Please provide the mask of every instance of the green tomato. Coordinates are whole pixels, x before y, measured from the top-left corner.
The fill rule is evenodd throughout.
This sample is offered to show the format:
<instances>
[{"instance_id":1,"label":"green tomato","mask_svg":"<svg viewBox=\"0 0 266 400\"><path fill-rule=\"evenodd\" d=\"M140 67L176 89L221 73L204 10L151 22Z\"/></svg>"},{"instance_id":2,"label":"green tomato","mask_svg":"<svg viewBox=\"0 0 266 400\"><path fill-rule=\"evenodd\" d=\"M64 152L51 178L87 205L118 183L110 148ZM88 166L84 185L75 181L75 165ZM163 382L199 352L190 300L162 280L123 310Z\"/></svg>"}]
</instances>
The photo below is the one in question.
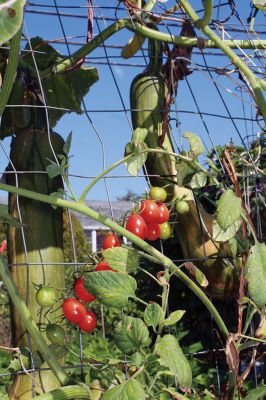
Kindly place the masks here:
<instances>
[{"instance_id":1,"label":"green tomato","mask_svg":"<svg viewBox=\"0 0 266 400\"><path fill-rule=\"evenodd\" d=\"M187 201L183 200L177 200L175 204L176 211L180 214L185 214L189 212L189 205Z\"/></svg>"},{"instance_id":2,"label":"green tomato","mask_svg":"<svg viewBox=\"0 0 266 400\"><path fill-rule=\"evenodd\" d=\"M49 324L46 329L46 335L50 342L60 345L63 345L65 340L65 332L62 326L55 324Z\"/></svg>"},{"instance_id":3,"label":"green tomato","mask_svg":"<svg viewBox=\"0 0 266 400\"><path fill-rule=\"evenodd\" d=\"M156 201L160 202L164 202L166 200L167 194L166 190L164 188L156 187L152 187L150 190L149 195L150 199Z\"/></svg>"},{"instance_id":4,"label":"green tomato","mask_svg":"<svg viewBox=\"0 0 266 400\"><path fill-rule=\"evenodd\" d=\"M171 224L170 226L169 222L164 222L164 223L159 225L161 230L160 238L163 240L169 239L171 237L172 233Z\"/></svg>"},{"instance_id":5,"label":"green tomato","mask_svg":"<svg viewBox=\"0 0 266 400\"><path fill-rule=\"evenodd\" d=\"M46 307L50 307L54 305L56 301L56 291L54 288L48 287L42 287L37 291L36 296L36 300L39 305L43 308Z\"/></svg>"}]
</instances>

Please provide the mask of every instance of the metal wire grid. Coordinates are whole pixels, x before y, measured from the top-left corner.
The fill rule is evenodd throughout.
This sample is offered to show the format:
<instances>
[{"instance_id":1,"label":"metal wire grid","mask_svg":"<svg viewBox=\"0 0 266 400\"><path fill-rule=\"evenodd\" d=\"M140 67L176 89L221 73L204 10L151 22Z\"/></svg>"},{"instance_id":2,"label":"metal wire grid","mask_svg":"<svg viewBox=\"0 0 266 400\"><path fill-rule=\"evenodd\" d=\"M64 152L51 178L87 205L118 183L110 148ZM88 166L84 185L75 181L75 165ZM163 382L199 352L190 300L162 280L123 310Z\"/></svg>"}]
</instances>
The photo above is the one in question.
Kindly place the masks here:
<instances>
[{"instance_id":1,"label":"metal wire grid","mask_svg":"<svg viewBox=\"0 0 266 400\"><path fill-rule=\"evenodd\" d=\"M181 122L186 126L186 115L195 116L202 127L203 131L202 137L206 150L215 149L217 142L214 133L212 118L231 122L230 132L231 138L242 144L248 153L250 143L245 140L252 133L252 137L256 137L259 132L255 110L250 95L245 92L244 86L238 81L235 89L236 79L230 79L231 75L217 75L217 71L225 71L233 67L224 65L226 61L220 51L193 51L193 62L190 67L194 70L192 77L187 78L178 89L177 99L171 111L171 135L178 149L183 146L181 139ZM87 123L90 137L100 143L102 166L104 170L106 163L105 136L95 121L98 113L109 115L115 113L124 115L127 126L127 138L131 136L132 128L129 115L130 111L124 89L119 81L117 66L136 68L148 66L145 47L133 59L142 61L141 65L134 62L117 62L112 60L120 59L119 52L122 46L116 44L116 38L110 43L100 46L99 55L87 57L85 61L93 65L106 65L118 97L121 107L117 106L104 109L92 109L87 103L87 99L82 100L82 106ZM73 46L80 46L84 41L85 36L75 35L67 35L65 18L70 18L75 22L79 19L86 19L87 5L67 4L63 1L51 0L48 5L37 2L28 2L26 8L26 15L31 14L37 17L49 16L54 24L56 17L63 39L48 39L48 43L53 43L61 48L64 44L66 54L70 57ZM214 7L216 11L216 22L212 25L220 32L219 18L223 19L232 12L231 18L222 24L222 30L233 38L247 36L251 40L264 32L265 25L260 25L260 30L255 33L250 31L236 10L232 11L228 2L217 1ZM207 112L202 110L201 97L198 92L196 83L192 78L197 74L207 74L208 78L217 94L224 112ZM104 1L93 1L92 5L94 12L94 34L100 34L102 29L111 22L118 19L118 13L126 14L123 6L106 6ZM112 201L111 186L115 180L121 181L132 177L122 172L115 175L110 175L104 178L104 187L112 216ZM184 16L177 12L175 21L163 20L160 27L170 34L177 34ZM256 59L252 59L252 67L258 74L265 75L265 68L264 55L260 52L256 52ZM83 346L82 333L80 333L80 363L75 365L66 365L67 369L76 368L81 370L86 367L83 362ZM38 76L39 83L43 97L46 116L48 135L50 135L49 116L49 104L46 104L40 76ZM75 269L84 263L77 263L73 230L71 228L72 236L73 263L67 263ZM235 101L241 104L242 114L238 109L239 115L234 116L230 109L233 94ZM190 97L189 105L194 107L194 110L183 107L181 100L184 94ZM94 175L82 175L70 172L68 176L78 179L92 179ZM30 46L30 34L26 18L24 26L24 38ZM258 175L255 168L253 176L249 177L246 192L252 187L256 187L253 177ZM217 379L217 385L220 391L220 373L217 358L214 357ZM16 175L26 173L44 173L40 171L16 171L14 167L12 171L7 171ZM33 357L31 368L26 371L33 376L39 369L35 367ZM149 179L148 174L144 173L139 175L141 191L143 187L144 178ZM7 162L11 162L4 145L0 141L1 148ZM156 14L163 15L164 6L160 3L155 10ZM205 354L220 352L224 350L213 348L200 353ZM240 55L245 59L251 56L251 52ZM175 263L184 262L184 258L173 260ZM27 244L24 240L25 255L27 253ZM164 246L162 241L160 250L164 253ZM35 397L34 379L33 381L33 397ZM30 48L33 60L35 51ZM102 321L104 321L104 311L102 307ZM31 263L27 262L27 268L31 268ZM74 12L67 12L63 9L70 9ZM188 259L185 261L197 261L197 259ZM28 337L30 351L31 347L30 337ZM224 140L222 138L218 141L223 144ZM71 217L69 213L69 220L71 225ZM0 376L4 376L11 373L5 373ZM211 62L216 66L210 67ZM35 61L36 73L38 69ZM210 101L205 103L209 107ZM257 373L255 364L255 378ZM85 10L82 14L76 13ZM258 221L261 216L258 212ZM246 175L242 179L247 180ZM26 373L22 370L20 374Z\"/></svg>"}]
</instances>

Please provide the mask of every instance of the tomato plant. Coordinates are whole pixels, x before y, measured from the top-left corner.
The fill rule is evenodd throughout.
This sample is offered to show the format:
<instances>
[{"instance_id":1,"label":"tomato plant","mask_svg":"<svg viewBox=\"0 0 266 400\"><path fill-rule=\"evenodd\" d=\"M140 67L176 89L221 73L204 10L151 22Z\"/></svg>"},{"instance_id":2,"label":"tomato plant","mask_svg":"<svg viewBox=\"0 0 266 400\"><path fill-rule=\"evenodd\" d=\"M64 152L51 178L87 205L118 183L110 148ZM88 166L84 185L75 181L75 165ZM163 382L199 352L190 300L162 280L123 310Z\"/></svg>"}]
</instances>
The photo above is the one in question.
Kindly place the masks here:
<instances>
[{"instance_id":1,"label":"tomato plant","mask_svg":"<svg viewBox=\"0 0 266 400\"><path fill-rule=\"evenodd\" d=\"M185 214L189 212L189 205L187 201L183 200L177 200L175 204L176 211L180 214Z\"/></svg>"},{"instance_id":2,"label":"tomato plant","mask_svg":"<svg viewBox=\"0 0 266 400\"><path fill-rule=\"evenodd\" d=\"M88 311L85 316L78 325L81 330L85 332L90 332L94 330L96 328L97 324L97 320L96 316L92 311Z\"/></svg>"},{"instance_id":3,"label":"tomato plant","mask_svg":"<svg viewBox=\"0 0 266 400\"><path fill-rule=\"evenodd\" d=\"M158 206L159 211L159 215L156 222L159 224L162 224L168 221L169 219L169 210L165 203L159 203Z\"/></svg>"},{"instance_id":4,"label":"tomato plant","mask_svg":"<svg viewBox=\"0 0 266 400\"><path fill-rule=\"evenodd\" d=\"M86 308L83 303L82 303L78 300L74 298L68 298L66 299L65 299L62 305L63 312L65 316L66 319L71 322L77 324L82 321L82 320L85 316L87 312Z\"/></svg>"},{"instance_id":5,"label":"tomato plant","mask_svg":"<svg viewBox=\"0 0 266 400\"><path fill-rule=\"evenodd\" d=\"M121 244L120 240L117 235L113 234L108 234L104 239L102 247L103 250L105 250L109 248L117 247L121 246Z\"/></svg>"},{"instance_id":6,"label":"tomato plant","mask_svg":"<svg viewBox=\"0 0 266 400\"><path fill-rule=\"evenodd\" d=\"M89 303L95 300L97 298L88 292L84 286L84 278L82 277L78 277L80 278L75 279L73 287L75 293L78 298L83 301Z\"/></svg>"},{"instance_id":7,"label":"tomato plant","mask_svg":"<svg viewBox=\"0 0 266 400\"><path fill-rule=\"evenodd\" d=\"M109 270L110 271L114 271L108 264L104 259L103 261L99 262L96 267L95 269L96 273L98 271L105 271Z\"/></svg>"},{"instance_id":8,"label":"tomato plant","mask_svg":"<svg viewBox=\"0 0 266 400\"><path fill-rule=\"evenodd\" d=\"M166 190L164 188L156 187L152 187L150 190L149 195L150 199L155 201L158 202L164 202L166 200L167 194Z\"/></svg>"},{"instance_id":9,"label":"tomato plant","mask_svg":"<svg viewBox=\"0 0 266 400\"><path fill-rule=\"evenodd\" d=\"M159 217L159 211L158 206L156 202L152 200L143 200L140 205L140 211L139 209L140 214L145 221L146 223L157 222Z\"/></svg>"},{"instance_id":10,"label":"tomato plant","mask_svg":"<svg viewBox=\"0 0 266 400\"><path fill-rule=\"evenodd\" d=\"M160 224L161 233L160 234L160 238L164 240L169 239L171 237L172 233L171 224L170 226L169 222L165 222L162 224Z\"/></svg>"},{"instance_id":11,"label":"tomato plant","mask_svg":"<svg viewBox=\"0 0 266 400\"><path fill-rule=\"evenodd\" d=\"M51 287L46 287L44 286L39 288L36 294L36 300L39 305L43 308L48 307L50 307L54 305L56 301L56 291L55 289Z\"/></svg>"},{"instance_id":12,"label":"tomato plant","mask_svg":"<svg viewBox=\"0 0 266 400\"><path fill-rule=\"evenodd\" d=\"M147 234L146 239L150 241L152 241L157 240L160 236L161 232L161 228L160 228L159 224L155 223L149 223L151 224L147 224Z\"/></svg>"},{"instance_id":13,"label":"tomato plant","mask_svg":"<svg viewBox=\"0 0 266 400\"><path fill-rule=\"evenodd\" d=\"M132 213L129 217L126 224L126 229L130 232L134 234L140 238L144 240L146 238L147 234L147 226L145 221L142 217L142 216L136 213Z\"/></svg>"},{"instance_id":14,"label":"tomato plant","mask_svg":"<svg viewBox=\"0 0 266 400\"><path fill-rule=\"evenodd\" d=\"M63 327L59 325L55 324L48 324L46 328L46 335L50 342L60 345L61 345L64 343L65 339L65 332Z\"/></svg>"}]
</instances>

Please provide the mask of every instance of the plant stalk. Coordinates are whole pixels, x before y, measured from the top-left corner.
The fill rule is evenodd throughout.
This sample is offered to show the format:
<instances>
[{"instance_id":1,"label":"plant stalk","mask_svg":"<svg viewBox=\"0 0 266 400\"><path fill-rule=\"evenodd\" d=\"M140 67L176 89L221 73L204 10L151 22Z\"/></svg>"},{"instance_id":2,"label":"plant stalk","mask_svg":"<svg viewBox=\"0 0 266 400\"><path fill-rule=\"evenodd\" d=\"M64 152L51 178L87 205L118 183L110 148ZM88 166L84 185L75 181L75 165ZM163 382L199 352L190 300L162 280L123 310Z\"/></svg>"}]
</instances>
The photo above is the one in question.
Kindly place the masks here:
<instances>
[{"instance_id":1,"label":"plant stalk","mask_svg":"<svg viewBox=\"0 0 266 400\"><path fill-rule=\"evenodd\" d=\"M205 0L204 7L204 13L203 17L195 22L195 26L199 29L201 29L208 25L209 25L210 21L211 23L213 8L213 4L212 0Z\"/></svg>"}]
</instances>

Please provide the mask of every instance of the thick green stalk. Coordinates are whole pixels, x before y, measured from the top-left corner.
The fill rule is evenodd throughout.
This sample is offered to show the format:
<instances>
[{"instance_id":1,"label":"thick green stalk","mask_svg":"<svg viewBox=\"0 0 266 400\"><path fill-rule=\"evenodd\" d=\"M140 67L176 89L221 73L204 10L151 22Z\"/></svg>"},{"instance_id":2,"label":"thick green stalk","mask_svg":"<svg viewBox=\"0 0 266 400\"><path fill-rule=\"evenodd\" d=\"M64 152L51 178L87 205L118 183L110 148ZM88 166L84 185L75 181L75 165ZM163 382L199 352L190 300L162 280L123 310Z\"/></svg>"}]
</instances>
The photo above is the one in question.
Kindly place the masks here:
<instances>
[{"instance_id":1,"label":"thick green stalk","mask_svg":"<svg viewBox=\"0 0 266 400\"><path fill-rule=\"evenodd\" d=\"M202 18L197 20L195 23L195 26L199 29L201 29L208 25L211 22L213 9L213 4L212 0L205 0L204 9L204 14Z\"/></svg>"},{"instance_id":2,"label":"thick green stalk","mask_svg":"<svg viewBox=\"0 0 266 400\"><path fill-rule=\"evenodd\" d=\"M79 202L72 202L68 200L57 198L47 195L42 194L0 183L0 189L11 193L15 193L22 196L53 205L54 206L66 208L87 216L107 226L112 230L125 237L134 244L151 255L157 258L165 268L169 268L169 272L174 272L176 276L186 284L197 295L207 308L212 315L215 321L226 340L229 334L229 333L223 321L218 312L212 303L201 289L167 257L165 256L156 249L124 228L113 221L88 207L86 204Z\"/></svg>"},{"instance_id":3,"label":"thick green stalk","mask_svg":"<svg viewBox=\"0 0 266 400\"><path fill-rule=\"evenodd\" d=\"M10 51L6 70L5 72L3 84L1 88L0 97L0 117L3 113L9 98L13 85L16 76L16 72L18 63L19 53L21 38L21 28L10 41Z\"/></svg>"},{"instance_id":4,"label":"thick green stalk","mask_svg":"<svg viewBox=\"0 0 266 400\"><path fill-rule=\"evenodd\" d=\"M134 26L131 21L126 21L126 28L132 31L136 31L143 35L147 37L155 40L183 46L184 47L197 47L202 46L202 41L200 44L197 38L191 38L179 36L173 36L166 33L149 28L148 27L137 22L134 22ZM240 47L244 49L265 49L266 44L266 40L256 40L252 41L248 40L224 40L223 43L230 49L234 48L236 49ZM211 40L205 40L204 43L205 48L209 48L216 49L221 47L211 37Z\"/></svg>"},{"instance_id":5,"label":"thick green stalk","mask_svg":"<svg viewBox=\"0 0 266 400\"><path fill-rule=\"evenodd\" d=\"M49 349L38 328L30 312L25 303L21 297L17 288L14 282L10 272L6 264L4 257L0 254L0 274L5 286L12 301L15 305L18 312L25 328L27 330L39 351L43 354L44 359L53 371L60 383L63 385L67 384L69 381L69 377L59 365L55 356L53 352Z\"/></svg>"},{"instance_id":6,"label":"thick green stalk","mask_svg":"<svg viewBox=\"0 0 266 400\"><path fill-rule=\"evenodd\" d=\"M247 79L249 82L255 94L257 102L265 122L266 124L266 103L262 91L262 87L265 88L262 80L258 79L254 73L250 69L242 59L236 55L234 51L229 47L227 43L220 38L206 25L202 30L215 44L219 48L226 54L233 64L235 64ZM180 0L179 3L182 8L189 16L194 24L198 21L199 17L195 11L187 0ZM240 45L240 47L244 47Z\"/></svg>"},{"instance_id":7,"label":"thick green stalk","mask_svg":"<svg viewBox=\"0 0 266 400\"><path fill-rule=\"evenodd\" d=\"M95 37L87 44L81 47L78 51L74 52L71 56L62 62L41 72L41 77L46 78L55 74L64 72L66 70L76 63L76 61L88 55L111 36L122 29L126 28L132 31L136 31L147 37L153 38L157 40L184 46L187 47L198 47L198 40L195 38L190 38L170 35L162 32L156 31L137 22L132 23L131 19L121 19L112 24ZM266 40L233 40L235 41L226 40L222 42L225 43L228 48L236 48L240 47L244 49L265 49L266 45ZM204 44L206 48L214 48L221 47L211 40L206 40ZM32 69L31 73L36 75L36 71ZM23 60L21 60L22 64Z\"/></svg>"},{"instance_id":8,"label":"thick green stalk","mask_svg":"<svg viewBox=\"0 0 266 400\"><path fill-rule=\"evenodd\" d=\"M56 389L48 393L43 394L36 397L36 399L43 400L73 400L78 399L82 400L85 399L90 400L92 399L91 392L85 387L80 386L76 385L76 386L72 385L74 386L68 386L58 389Z\"/></svg>"}]
</instances>

